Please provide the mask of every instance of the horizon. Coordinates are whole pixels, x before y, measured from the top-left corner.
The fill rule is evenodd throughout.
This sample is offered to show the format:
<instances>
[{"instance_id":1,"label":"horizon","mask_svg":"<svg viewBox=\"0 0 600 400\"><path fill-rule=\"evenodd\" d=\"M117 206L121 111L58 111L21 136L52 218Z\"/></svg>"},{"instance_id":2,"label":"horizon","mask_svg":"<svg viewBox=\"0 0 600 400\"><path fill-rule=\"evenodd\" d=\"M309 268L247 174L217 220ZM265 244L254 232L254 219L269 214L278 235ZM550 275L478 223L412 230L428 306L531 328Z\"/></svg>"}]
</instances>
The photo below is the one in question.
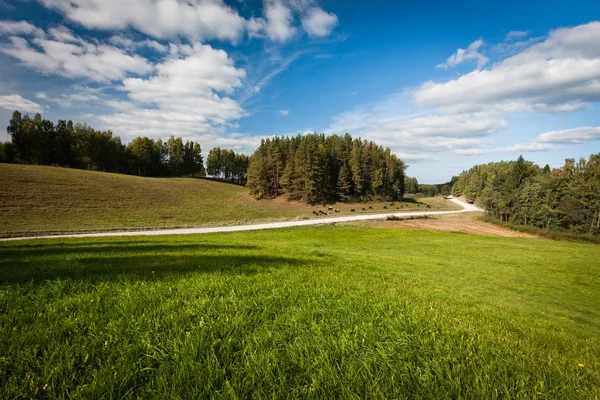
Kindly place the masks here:
<instances>
[{"instance_id":1,"label":"horizon","mask_svg":"<svg viewBox=\"0 0 600 400\"><path fill-rule=\"evenodd\" d=\"M200 142L205 160L209 150L218 146L251 155L263 137L290 136L310 132L341 135L348 133L389 148L409 166L405 173L425 184L441 184L474 165L503 160L515 160L519 155L541 166L561 167L567 158L579 159L600 152L600 126L598 102L600 98L600 23L589 17L600 11L598 2L531 1L524 5L515 1L491 5L465 1L450 5L440 1L419 4L390 2L376 7L363 2L352 9L337 1L296 0L163 2L75 0L40 0L26 4L13 0L0 0L0 71L4 78L0 87L0 121L6 126L14 110L32 114L39 112L48 120L69 119L112 132L127 142L140 135L162 140L172 135Z\"/></svg>"}]
</instances>

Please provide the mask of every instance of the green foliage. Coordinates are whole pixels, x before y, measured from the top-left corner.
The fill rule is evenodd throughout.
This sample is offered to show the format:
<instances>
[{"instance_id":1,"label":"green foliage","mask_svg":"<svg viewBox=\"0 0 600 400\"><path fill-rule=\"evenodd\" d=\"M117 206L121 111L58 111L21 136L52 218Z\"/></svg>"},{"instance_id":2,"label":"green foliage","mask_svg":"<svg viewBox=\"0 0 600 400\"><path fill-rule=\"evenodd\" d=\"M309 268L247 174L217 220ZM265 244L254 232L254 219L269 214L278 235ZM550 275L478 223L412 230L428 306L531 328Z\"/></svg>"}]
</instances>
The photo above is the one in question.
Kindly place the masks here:
<instances>
[{"instance_id":1,"label":"green foliage","mask_svg":"<svg viewBox=\"0 0 600 400\"><path fill-rule=\"evenodd\" d=\"M276 137L272 139L264 139L259 147L250 159L247 185L253 195L259 198L266 197L276 197L283 192L289 200L302 200L308 203L315 203L327 200L373 199L385 199L396 200L402 197L404 190L404 176L405 164L388 150L371 142L354 139L348 134L342 136L332 135L327 137L317 133L294 137Z\"/></svg>"},{"instance_id":2,"label":"green foliage","mask_svg":"<svg viewBox=\"0 0 600 400\"><path fill-rule=\"evenodd\" d=\"M469 200L476 200L484 206L491 217L515 225L529 226L549 230L561 230L579 234L596 235L600 233L600 154L590 156L589 160L581 159L576 163L574 159L566 159L564 167L550 171L547 165L542 169L520 157L517 161L492 163L476 166L462 173L455 182L452 188L453 194L465 196Z\"/></svg>"},{"instance_id":3,"label":"green foliage","mask_svg":"<svg viewBox=\"0 0 600 400\"><path fill-rule=\"evenodd\" d=\"M249 158L243 154L237 154L232 150L222 149L218 147L210 150L210 151L207 157L207 173L213 177L237 183L241 185L245 185L247 180L247 174L249 162Z\"/></svg>"},{"instance_id":4,"label":"green foliage","mask_svg":"<svg viewBox=\"0 0 600 400\"><path fill-rule=\"evenodd\" d=\"M419 193L419 185L417 179L417 178L405 176L404 181L405 189L406 193L415 194Z\"/></svg>"},{"instance_id":5,"label":"green foliage","mask_svg":"<svg viewBox=\"0 0 600 400\"><path fill-rule=\"evenodd\" d=\"M250 398L529 399L595 399L600 397L600 348L598 344L600 271L597 267L600 246L544 240L500 238L440 232L381 229L351 226L325 226L271 231L195 236L79 239L0 243L0 398L84 398L165 399Z\"/></svg>"},{"instance_id":6,"label":"green foliage","mask_svg":"<svg viewBox=\"0 0 600 400\"><path fill-rule=\"evenodd\" d=\"M75 124L71 121L59 120L56 126L50 121L42 118L38 113L32 118L15 111L6 131L11 135L11 142L3 144L0 148L0 161L40 165L49 165L108 172L114 172L145 176L205 176L200 144L190 141L183 142L181 138L170 137L168 142L156 141L146 137L138 137L125 146L119 137L113 137L112 131L98 132L86 124Z\"/></svg>"}]
</instances>

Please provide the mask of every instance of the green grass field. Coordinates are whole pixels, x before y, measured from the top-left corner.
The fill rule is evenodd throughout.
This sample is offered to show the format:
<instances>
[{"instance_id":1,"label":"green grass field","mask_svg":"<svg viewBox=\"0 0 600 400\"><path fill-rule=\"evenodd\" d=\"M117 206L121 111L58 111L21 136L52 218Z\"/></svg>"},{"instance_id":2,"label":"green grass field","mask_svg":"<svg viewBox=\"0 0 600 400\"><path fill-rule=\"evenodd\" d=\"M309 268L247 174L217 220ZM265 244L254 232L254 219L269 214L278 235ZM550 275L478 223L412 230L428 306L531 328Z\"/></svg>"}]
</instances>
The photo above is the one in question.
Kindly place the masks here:
<instances>
[{"instance_id":1,"label":"green grass field","mask_svg":"<svg viewBox=\"0 0 600 400\"><path fill-rule=\"evenodd\" d=\"M256 200L249 195L246 188L230 184L198 179L172 178L144 178L132 176L54 167L4 164L0 164L0 237L74 232L171 228L198 226L245 224L255 222L277 221L301 218L313 218L313 210L324 209L298 202L289 202L282 198L274 200ZM455 204L440 198L412 199L396 205L403 211L422 209L429 204L433 210L451 210L459 208ZM366 212L381 213L386 211L382 206L390 203L372 203L368 205L346 204L336 205L341 211L337 216L348 215L353 207L360 214L362 207L373 206Z\"/></svg>"},{"instance_id":2,"label":"green grass field","mask_svg":"<svg viewBox=\"0 0 600 400\"><path fill-rule=\"evenodd\" d=\"M600 393L600 247L588 244L479 236L442 232L398 230L356 226L324 226L292 229L211 235L133 238L63 239L0 243L0 398L252 398L324 398L474 399L515 398L599 399Z\"/></svg>"}]
</instances>

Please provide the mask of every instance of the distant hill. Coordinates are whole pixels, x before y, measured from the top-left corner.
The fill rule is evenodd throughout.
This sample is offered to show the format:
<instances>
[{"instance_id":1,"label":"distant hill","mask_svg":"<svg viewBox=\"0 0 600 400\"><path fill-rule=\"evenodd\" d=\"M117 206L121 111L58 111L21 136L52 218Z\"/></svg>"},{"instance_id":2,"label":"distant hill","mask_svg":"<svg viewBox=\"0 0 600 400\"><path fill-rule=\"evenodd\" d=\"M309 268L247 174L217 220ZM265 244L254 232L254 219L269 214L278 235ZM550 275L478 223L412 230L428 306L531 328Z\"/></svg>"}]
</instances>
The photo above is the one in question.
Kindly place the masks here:
<instances>
[{"instance_id":1,"label":"distant hill","mask_svg":"<svg viewBox=\"0 0 600 400\"><path fill-rule=\"evenodd\" d=\"M289 203L283 200L259 201L252 198L244 187L209 180L185 178L147 178L125 175L54 167L6 164L0 164L0 235L18 235L39 232L52 232L154 228L192 226L228 223L242 223L254 220L268 220L292 217L301 214L310 215L312 207L299 203Z\"/></svg>"},{"instance_id":2,"label":"distant hill","mask_svg":"<svg viewBox=\"0 0 600 400\"><path fill-rule=\"evenodd\" d=\"M288 201L282 197L270 200L256 200L250 195L245 187L207 179L179 178L148 178L126 175L56 167L9 164L0 164L0 236L16 236L47 233L145 229L240 224L262 221L271 221L313 217L313 210L323 209L322 205L312 206L296 201ZM453 205L440 199L420 199L417 203L411 198L397 205L403 205L402 211L415 209L424 204L429 204L436 209L455 209ZM353 208L359 214L367 204L337 204L341 211L338 215L348 215ZM383 206L388 203L368 203L373 206L366 213L380 213L386 211Z\"/></svg>"}]
</instances>

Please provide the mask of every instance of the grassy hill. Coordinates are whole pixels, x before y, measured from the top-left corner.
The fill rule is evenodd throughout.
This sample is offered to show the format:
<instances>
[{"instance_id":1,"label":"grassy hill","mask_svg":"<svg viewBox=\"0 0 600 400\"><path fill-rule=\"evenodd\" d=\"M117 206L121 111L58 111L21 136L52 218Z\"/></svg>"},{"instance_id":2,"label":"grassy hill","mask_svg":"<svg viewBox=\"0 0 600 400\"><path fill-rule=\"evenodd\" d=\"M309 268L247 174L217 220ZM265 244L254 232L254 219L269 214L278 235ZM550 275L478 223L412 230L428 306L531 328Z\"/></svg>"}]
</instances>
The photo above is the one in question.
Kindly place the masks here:
<instances>
[{"instance_id":1,"label":"grassy hill","mask_svg":"<svg viewBox=\"0 0 600 400\"><path fill-rule=\"evenodd\" d=\"M291 229L196 236L38 240L0 243L0 398L321 398L475 399L522 398L593 399L600 397L600 268L600 246L587 244L355 226L325 226Z\"/></svg>"},{"instance_id":2,"label":"grassy hill","mask_svg":"<svg viewBox=\"0 0 600 400\"><path fill-rule=\"evenodd\" d=\"M289 202L283 199L257 201L249 195L247 189L235 185L207 180L178 178L145 178L132 176L54 167L0 164L0 236L23 235L41 233L181 227L231 224L313 217L312 211L319 208L296 202ZM402 203L402 210L420 209L425 204L431 205L432 209L456 209L455 204L436 198ZM337 205L343 211L339 215L349 214L351 208L359 208L350 204ZM382 204L374 203L372 212L383 212Z\"/></svg>"}]
</instances>

